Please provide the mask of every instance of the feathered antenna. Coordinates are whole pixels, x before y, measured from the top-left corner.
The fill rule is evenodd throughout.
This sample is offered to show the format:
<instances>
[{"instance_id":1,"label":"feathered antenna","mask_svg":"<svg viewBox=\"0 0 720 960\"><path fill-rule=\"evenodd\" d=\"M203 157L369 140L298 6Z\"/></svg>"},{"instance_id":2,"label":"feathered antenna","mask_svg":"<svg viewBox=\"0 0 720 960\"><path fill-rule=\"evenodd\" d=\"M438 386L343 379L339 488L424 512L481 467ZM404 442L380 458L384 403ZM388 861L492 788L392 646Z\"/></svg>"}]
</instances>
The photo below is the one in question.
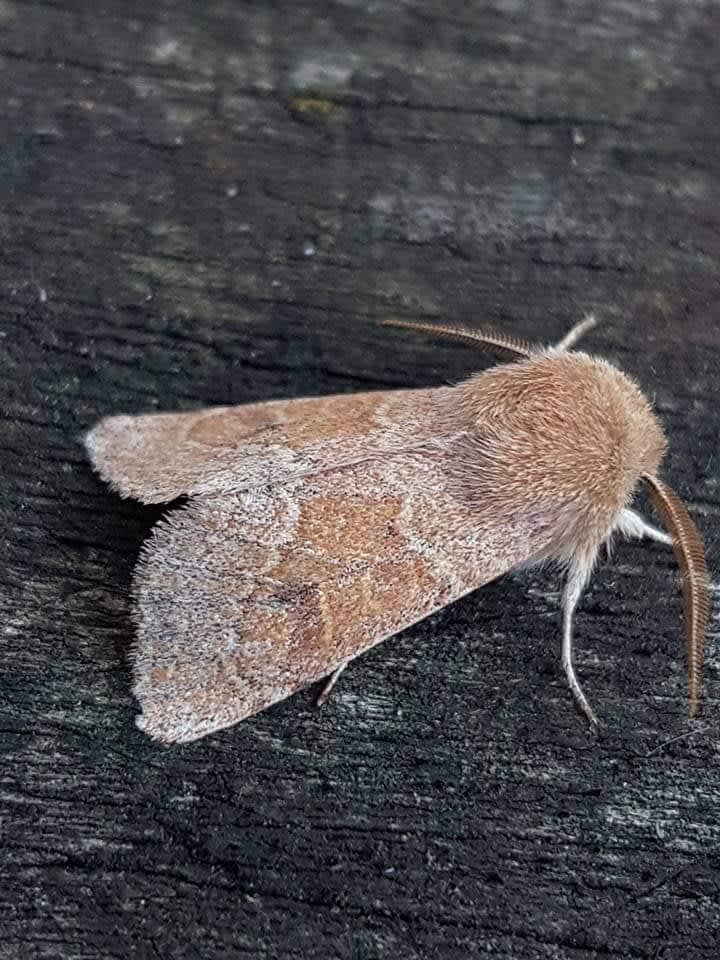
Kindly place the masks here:
<instances>
[{"instance_id":1,"label":"feathered antenna","mask_svg":"<svg viewBox=\"0 0 720 960\"><path fill-rule=\"evenodd\" d=\"M527 340L503 333L486 326L476 330L450 324L436 324L392 318L381 322L385 326L392 326L451 337L468 342L479 343L513 359L527 358L543 349ZM565 352L574 346L588 331L598 324L594 315L590 314L574 325L563 338L554 345L554 349Z\"/></svg>"},{"instance_id":2,"label":"feathered antenna","mask_svg":"<svg viewBox=\"0 0 720 960\"><path fill-rule=\"evenodd\" d=\"M699 705L705 639L709 617L709 579L703 542L695 525L682 502L674 491L656 477L646 474L642 478L648 486L652 502L672 536L675 554L682 576L684 613L688 655L689 712L690 718L696 715Z\"/></svg>"},{"instance_id":3,"label":"feathered antenna","mask_svg":"<svg viewBox=\"0 0 720 960\"><path fill-rule=\"evenodd\" d=\"M448 336L468 342L479 343L499 352L508 355L513 359L526 358L542 349L532 345L529 341L509 335L504 334L489 327L485 327L476 330L454 325L436 324L403 320L393 318L382 321L382 325L409 329L427 333Z\"/></svg>"}]
</instances>

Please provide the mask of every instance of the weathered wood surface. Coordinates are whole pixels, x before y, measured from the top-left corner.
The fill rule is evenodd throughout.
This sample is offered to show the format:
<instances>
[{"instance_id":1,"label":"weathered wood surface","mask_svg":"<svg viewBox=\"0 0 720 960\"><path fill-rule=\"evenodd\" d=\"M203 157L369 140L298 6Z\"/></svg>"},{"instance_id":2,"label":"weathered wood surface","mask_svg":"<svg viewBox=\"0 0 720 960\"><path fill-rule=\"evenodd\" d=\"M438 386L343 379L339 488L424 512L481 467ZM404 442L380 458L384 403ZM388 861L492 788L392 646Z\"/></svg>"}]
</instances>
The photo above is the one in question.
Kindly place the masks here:
<instances>
[{"instance_id":1,"label":"weathered wood surface","mask_svg":"<svg viewBox=\"0 0 720 960\"><path fill-rule=\"evenodd\" d=\"M322 712L307 692L225 733L186 747L162 749L136 731L125 656L131 637L126 590L138 548L160 512L118 500L91 473L77 439L100 415L439 382L458 378L486 361L466 349L376 327L388 315L494 322L523 335L551 339L591 308L604 320L587 345L620 363L654 397L672 442L665 474L689 503L719 568L720 4L709 2L444 3L440 0L291 3L4 0L0 4L0 190L2 197L0 288L1 501L0 958L458 958L715 958L720 922L718 651L709 645L704 716L687 723L678 582L670 553L644 544L622 545L600 566L577 619L579 671L606 725L596 739L573 708L559 668L558 577L550 572L504 580L444 611L356 662Z\"/></svg>"}]
</instances>

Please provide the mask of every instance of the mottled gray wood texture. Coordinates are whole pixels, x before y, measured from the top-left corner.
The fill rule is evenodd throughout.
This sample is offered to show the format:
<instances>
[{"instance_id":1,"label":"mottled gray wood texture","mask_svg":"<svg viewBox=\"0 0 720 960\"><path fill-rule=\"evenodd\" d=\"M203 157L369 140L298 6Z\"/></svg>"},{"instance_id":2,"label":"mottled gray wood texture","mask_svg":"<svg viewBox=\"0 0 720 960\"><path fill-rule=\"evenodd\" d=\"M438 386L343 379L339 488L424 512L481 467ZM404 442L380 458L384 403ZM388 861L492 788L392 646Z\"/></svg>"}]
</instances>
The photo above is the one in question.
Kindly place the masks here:
<instances>
[{"instance_id":1,"label":"mottled gray wood texture","mask_svg":"<svg viewBox=\"0 0 720 960\"><path fill-rule=\"evenodd\" d=\"M184 748L161 749L135 730L126 655L132 637L126 591L139 546L161 511L117 500L90 472L77 438L99 415L448 381L488 362L466 348L376 327L387 315L492 322L521 335L553 339L585 311L596 310L604 322L586 344L622 365L654 397L672 442L665 475L688 501L719 569L720 5L697 0L455 3L438 0L255 3L121 0L0 2L0 296L1 511L0 958L354 958L715 958L720 917L718 654L711 640L703 718L687 723L680 604L674 562L662 547L627 543L601 564L577 619L579 671L606 725L597 739L574 709L559 668L558 578L551 572L503 579L355 662L321 712L308 691L236 728Z\"/></svg>"}]
</instances>

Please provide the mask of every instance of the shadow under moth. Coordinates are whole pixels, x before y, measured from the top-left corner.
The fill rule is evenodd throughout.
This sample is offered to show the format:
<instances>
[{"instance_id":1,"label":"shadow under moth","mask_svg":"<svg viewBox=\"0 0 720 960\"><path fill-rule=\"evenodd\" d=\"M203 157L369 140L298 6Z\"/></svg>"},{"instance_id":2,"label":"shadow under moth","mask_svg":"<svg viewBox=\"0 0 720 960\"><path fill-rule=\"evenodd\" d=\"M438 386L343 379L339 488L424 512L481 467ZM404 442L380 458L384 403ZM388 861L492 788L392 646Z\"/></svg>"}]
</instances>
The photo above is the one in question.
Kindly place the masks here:
<instances>
[{"instance_id":1,"label":"shadow under moth","mask_svg":"<svg viewBox=\"0 0 720 960\"><path fill-rule=\"evenodd\" d=\"M456 385L264 402L184 413L109 417L99 422L84 439L95 470L121 495L154 504L189 496L190 502L161 521L143 547L132 585L137 634L131 655L140 728L160 741L190 741L233 724L326 677L321 703L345 666L362 652L500 575L543 561L556 561L567 571L563 600L562 662L572 694L592 724L598 721L576 678L572 659L573 615L601 548L615 532L673 545L682 576L687 645L690 716L698 710L709 591L703 543L683 504L657 474L667 444L662 427L636 384L606 361L571 349L594 320L588 318L548 349L493 332L400 321L389 324L463 339L495 350L509 359ZM641 479L671 536L649 524L628 505Z\"/></svg>"}]
</instances>

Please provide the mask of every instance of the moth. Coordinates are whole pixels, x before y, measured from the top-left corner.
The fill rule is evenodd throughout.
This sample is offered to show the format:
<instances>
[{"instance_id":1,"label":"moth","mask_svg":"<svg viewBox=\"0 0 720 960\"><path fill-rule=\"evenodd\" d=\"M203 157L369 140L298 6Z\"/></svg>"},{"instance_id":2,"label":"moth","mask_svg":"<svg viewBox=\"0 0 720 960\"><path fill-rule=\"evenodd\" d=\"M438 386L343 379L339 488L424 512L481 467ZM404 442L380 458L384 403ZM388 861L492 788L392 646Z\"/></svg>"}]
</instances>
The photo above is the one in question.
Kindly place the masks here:
<instances>
[{"instance_id":1,"label":"moth","mask_svg":"<svg viewBox=\"0 0 720 960\"><path fill-rule=\"evenodd\" d=\"M94 469L121 495L152 504L190 498L157 525L141 552L132 587L137 634L131 656L141 729L160 741L190 741L235 723L322 679L322 702L348 663L369 648L500 575L545 561L555 561L567 572L562 605L562 665L576 702L593 725L598 723L573 667L573 615L601 548L616 533L672 545L682 574L691 717L698 709L709 590L703 543L684 505L657 473L667 445L661 424L635 382L604 360L572 349L594 320L590 317L575 326L558 344L546 349L493 331L402 321L388 323L430 334L446 334L499 352L508 360L453 386L359 393L205 409L189 413L115 416L101 420L84 438ZM629 504L641 480L670 535L646 522Z\"/></svg>"}]
</instances>

